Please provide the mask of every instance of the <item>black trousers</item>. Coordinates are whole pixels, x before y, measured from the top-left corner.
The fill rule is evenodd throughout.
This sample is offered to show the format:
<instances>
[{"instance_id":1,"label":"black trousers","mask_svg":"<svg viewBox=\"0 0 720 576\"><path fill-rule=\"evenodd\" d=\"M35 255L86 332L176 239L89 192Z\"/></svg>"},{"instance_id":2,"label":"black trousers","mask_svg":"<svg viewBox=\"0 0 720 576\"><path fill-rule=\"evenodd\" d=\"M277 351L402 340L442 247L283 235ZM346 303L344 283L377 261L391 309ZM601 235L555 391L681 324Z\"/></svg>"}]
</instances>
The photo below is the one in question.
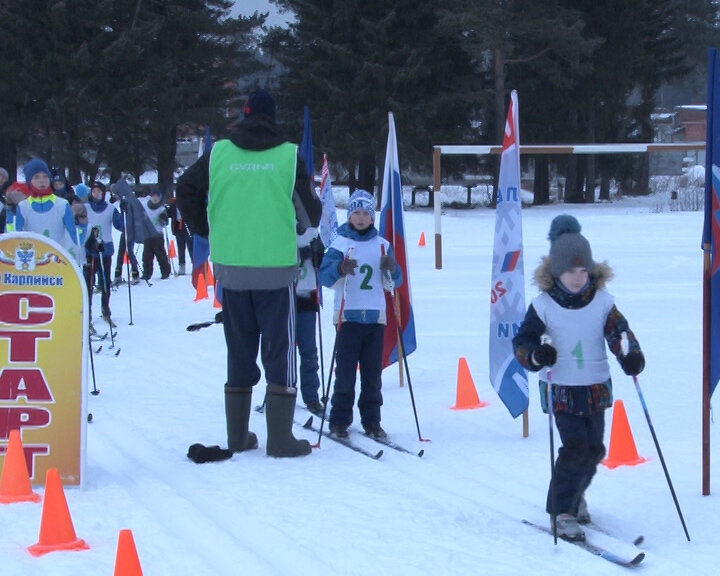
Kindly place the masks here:
<instances>
[{"instance_id":1,"label":"black trousers","mask_svg":"<svg viewBox=\"0 0 720 576\"><path fill-rule=\"evenodd\" d=\"M330 424L349 425L353 422L353 411L357 366L360 365L360 394L358 400L358 408L363 426L379 424L381 420L381 408L383 401L381 389L382 353L385 325L381 324L364 324L353 322L342 322L337 333L335 382L331 401Z\"/></svg>"},{"instance_id":2,"label":"black trousers","mask_svg":"<svg viewBox=\"0 0 720 576\"><path fill-rule=\"evenodd\" d=\"M171 269L170 265L164 244L164 239L162 235L145 238L142 258L143 262L143 278L148 280L152 277L153 271L153 265L154 259L157 259L162 278L166 278L170 276Z\"/></svg>"},{"instance_id":3,"label":"black trousers","mask_svg":"<svg viewBox=\"0 0 720 576\"><path fill-rule=\"evenodd\" d=\"M553 413L555 421L562 442L555 465L554 473L555 511L557 515L565 513L576 515L579 500L590 484L600 462L605 454L605 447L603 443L605 416L605 410L598 410L588 416L562 412ZM553 486L552 481L547 495L546 508L548 513L552 513Z\"/></svg>"},{"instance_id":4,"label":"black trousers","mask_svg":"<svg viewBox=\"0 0 720 576\"><path fill-rule=\"evenodd\" d=\"M267 384L292 386L294 381L294 366L292 359L295 343L295 327L294 323L295 307L294 289L292 285L284 288L272 290L244 290L240 291L223 288L223 324L227 350L227 385L233 387L250 388L259 382L261 373L256 361L259 350Z\"/></svg>"}]
</instances>

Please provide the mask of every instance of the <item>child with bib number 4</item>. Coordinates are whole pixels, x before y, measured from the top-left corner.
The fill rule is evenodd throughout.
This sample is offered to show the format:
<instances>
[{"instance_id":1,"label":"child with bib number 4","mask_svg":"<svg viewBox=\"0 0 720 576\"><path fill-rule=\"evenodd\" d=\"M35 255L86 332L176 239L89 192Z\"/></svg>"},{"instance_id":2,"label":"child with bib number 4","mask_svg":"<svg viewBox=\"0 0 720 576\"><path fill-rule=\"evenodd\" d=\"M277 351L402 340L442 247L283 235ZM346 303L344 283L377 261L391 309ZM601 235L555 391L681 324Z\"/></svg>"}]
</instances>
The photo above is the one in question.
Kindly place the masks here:
<instances>
[{"instance_id":1,"label":"child with bib number 4","mask_svg":"<svg viewBox=\"0 0 720 576\"><path fill-rule=\"evenodd\" d=\"M374 197L366 190L356 190L349 198L347 210L348 221L337 229L337 236L330 245L322 261L319 276L322 285L333 288L342 293L342 298L336 298L335 321L337 325L335 358L336 374L329 419L330 432L340 438L346 438L353 419L353 409L355 394L356 371L359 364L361 384L358 406L362 426L366 434L383 440L387 435L381 426L381 407L383 402L381 390L382 355L384 332L386 321L386 307L382 278L383 274L390 274L396 286L402 284L402 274L394 259L389 242L380 236L374 225L375 216Z\"/></svg>"},{"instance_id":2,"label":"child with bib number 4","mask_svg":"<svg viewBox=\"0 0 720 576\"><path fill-rule=\"evenodd\" d=\"M612 405L612 385L605 341L626 374L634 376L643 371L645 360L639 344L625 318L615 305L613 296L604 288L613 275L608 263L594 263L589 242L581 233L580 224L572 215L562 214L553 219L549 232L550 254L544 258L534 274L534 282L542 292L532 302L513 343L516 358L529 371L539 371L540 395L543 411L547 412L547 386L551 387L552 412L562 444L559 450L547 496L546 509L555 523L558 536L570 540L585 540L585 535L580 525L591 522L584 495L606 451L603 443L605 410Z\"/></svg>"}]
</instances>

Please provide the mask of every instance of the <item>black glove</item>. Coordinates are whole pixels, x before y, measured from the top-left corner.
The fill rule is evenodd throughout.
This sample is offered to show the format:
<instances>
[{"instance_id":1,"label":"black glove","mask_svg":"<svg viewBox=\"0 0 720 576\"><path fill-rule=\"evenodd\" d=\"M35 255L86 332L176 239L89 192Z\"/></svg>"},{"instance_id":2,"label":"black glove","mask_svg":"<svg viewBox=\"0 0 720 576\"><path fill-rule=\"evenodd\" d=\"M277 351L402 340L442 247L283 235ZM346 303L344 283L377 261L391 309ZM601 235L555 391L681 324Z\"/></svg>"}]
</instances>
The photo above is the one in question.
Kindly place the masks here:
<instances>
[{"instance_id":1,"label":"black glove","mask_svg":"<svg viewBox=\"0 0 720 576\"><path fill-rule=\"evenodd\" d=\"M315 269L319 269L324 255L325 249L324 245L320 239L316 237L311 241L310 246L312 253L312 264Z\"/></svg>"},{"instance_id":2,"label":"black glove","mask_svg":"<svg viewBox=\"0 0 720 576\"><path fill-rule=\"evenodd\" d=\"M627 375L635 376L642 372L645 366L645 361L643 353L639 350L630 351L626 356L620 358L620 363L623 370Z\"/></svg>"},{"instance_id":3,"label":"black glove","mask_svg":"<svg viewBox=\"0 0 720 576\"><path fill-rule=\"evenodd\" d=\"M169 220L168 216L166 212L160 212L158 220L161 226L164 227L168 225Z\"/></svg>"},{"instance_id":4,"label":"black glove","mask_svg":"<svg viewBox=\"0 0 720 576\"><path fill-rule=\"evenodd\" d=\"M357 260L349 258L345 258L338 266L338 270L341 275L355 275L355 269L358 265Z\"/></svg>"},{"instance_id":5,"label":"black glove","mask_svg":"<svg viewBox=\"0 0 720 576\"><path fill-rule=\"evenodd\" d=\"M555 364L557 360L557 350L552 345L545 343L537 347L533 352L531 356L531 359L534 364L541 367L546 366L551 366Z\"/></svg>"},{"instance_id":6,"label":"black glove","mask_svg":"<svg viewBox=\"0 0 720 576\"><path fill-rule=\"evenodd\" d=\"M85 245L88 251L92 254L97 254L101 252L103 247L102 241L99 237L99 228L93 227L88 235Z\"/></svg>"},{"instance_id":7,"label":"black glove","mask_svg":"<svg viewBox=\"0 0 720 576\"><path fill-rule=\"evenodd\" d=\"M309 246L304 246L299 248L298 251L298 255L301 262L303 262L307 259L311 259L312 257L312 250L310 246L308 245Z\"/></svg>"},{"instance_id":8,"label":"black glove","mask_svg":"<svg viewBox=\"0 0 720 576\"><path fill-rule=\"evenodd\" d=\"M380 262L380 267L381 271L385 271L390 272L390 275L394 273L396 269L396 263L393 257L389 255L382 255Z\"/></svg>"},{"instance_id":9,"label":"black glove","mask_svg":"<svg viewBox=\"0 0 720 576\"><path fill-rule=\"evenodd\" d=\"M197 443L190 446L187 453L187 457L197 464L227 460L231 458L233 454L229 449L223 449L216 445L212 446L205 446L202 444Z\"/></svg>"}]
</instances>

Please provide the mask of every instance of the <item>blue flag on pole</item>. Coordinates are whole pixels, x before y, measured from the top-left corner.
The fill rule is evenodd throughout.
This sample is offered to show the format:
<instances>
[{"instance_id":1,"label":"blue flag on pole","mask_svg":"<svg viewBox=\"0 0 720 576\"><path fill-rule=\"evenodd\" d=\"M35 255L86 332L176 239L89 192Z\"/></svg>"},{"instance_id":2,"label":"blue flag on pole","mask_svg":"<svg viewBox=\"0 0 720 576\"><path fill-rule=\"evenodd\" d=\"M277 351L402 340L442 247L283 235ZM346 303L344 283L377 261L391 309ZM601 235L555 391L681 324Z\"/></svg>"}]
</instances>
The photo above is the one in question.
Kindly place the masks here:
<instances>
[{"instance_id":1,"label":"blue flag on pole","mask_svg":"<svg viewBox=\"0 0 720 576\"><path fill-rule=\"evenodd\" d=\"M718 195L720 191L720 62L717 49L710 49L708 67L707 102L705 201L704 205L703 250L710 252L710 265L709 278L705 278L705 282L709 282L709 290L704 290L703 317L709 332L709 374L710 396L713 392L720 378L720 276L717 272L720 268L720 203Z\"/></svg>"},{"instance_id":2,"label":"blue flag on pole","mask_svg":"<svg viewBox=\"0 0 720 576\"><path fill-rule=\"evenodd\" d=\"M312 187L314 187L314 175L315 175L313 159L313 145L310 115L308 106L304 106L304 123L303 134L299 152L305 162L309 179Z\"/></svg>"},{"instance_id":3,"label":"blue flag on pole","mask_svg":"<svg viewBox=\"0 0 720 576\"><path fill-rule=\"evenodd\" d=\"M512 344L512 340L524 318L525 306L522 225L518 110L517 92L512 90L504 133L497 198L490 301L489 370L491 383L513 418L523 413L529 406L529 390L526 372L515 358Z\"/></svg>"},{"instance_id":4,"label":"blue flag on pole","mask_svg":"<svg viewBox=\"0 0 720 576\"><path fill-rule=\"evenodd\" d=\"M382 368L398 361L398 333L402 337L403 352L407 355L416 349L416 337L410 287L409 269L405 242L402 187L400 175L395 128L393 114L389 112L389 129L386 152L382 192L382 206L380 219L379 232L382 237L389 241L393 249L395 259L402 272L404 281L396 291L396 298L399 302L400 314L400 326L397 326L395 315L392 311L392 304L386 292L387 321L384 338Z\"/></svg>"}]
</instances>

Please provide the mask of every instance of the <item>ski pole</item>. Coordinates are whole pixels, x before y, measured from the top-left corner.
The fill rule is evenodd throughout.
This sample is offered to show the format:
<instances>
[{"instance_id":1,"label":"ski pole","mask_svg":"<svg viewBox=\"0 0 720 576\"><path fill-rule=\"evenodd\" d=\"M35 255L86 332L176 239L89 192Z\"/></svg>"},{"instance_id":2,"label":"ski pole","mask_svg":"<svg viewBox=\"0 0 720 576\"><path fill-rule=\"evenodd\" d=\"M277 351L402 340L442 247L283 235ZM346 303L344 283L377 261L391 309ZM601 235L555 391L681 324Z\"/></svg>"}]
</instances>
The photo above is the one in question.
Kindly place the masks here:
<instances>
[{"instance_id":1,"label":"ski pole","mask_svg":"<svg viewBox=\"0 0 720 576\"><path fill-rule=\"evenodd\" d=\"M554 472L555 464L554 434L553 425L553 407L552 384L552 369L547 369L547 394L548 416L549 445L550 447L550 465L551 473L550 482L551 518L551 523L553 531L554 544L557 545L558 538L556 521L557 519L555 478Z\"/></svg>"},{"instance_id":2,"label":"ski pole","mask_svg":"<svg viewBox=\"0 0 720 576\"><path fill-rule=\"evenodd\" d=\"M336 360L338 340L342 323L342 319L344 311L347 282L346 278L343 287L343 292L338 313L338 319L336 327L336 331L330 365L328 375L328 379L326 391L328 396L327 400L323 405L323 412L319 429L318 438L318 442L311 447L315 448L319 448L321 443L322 434L326 418L327 406L330 400L330 390L332 378L333 368ZM350 247L344 258L345 261L351 259L354 254L354 247Z\"/></svg>"},{"instance_id":3,"label":"ski pole","mask_svg":"<svg viewBox=\"0 0 720 576\"><path fill-rule=\"evenodd\" d=\"M105 273L105 267L103 261L103 257L101 253L98 253L98 256L102 278L101 289L102 287L102 294L107 297L107 322L109 326L109 330L111 337L111 344L110 349L114 349L115 345L114 341L114 337L113 324L110 312L109 305L109 293L107 283L109 279L108 278Z\"/></svg>"},{"instance_id":4,"label":"ski pole","mask_svg":"<svg viewBox=\"0 0 720 576\"><path fill-rule=\"evenodd\" d=\"M685 534L688 541L690 541L690 537L688 531L669 473L652 423L647 405L638 380L637 375L632 375L633 381L644 412L645 417L651 433L670 491L680 520ZM621 335L621 349L623 356L626 356L629 350L629 343L627 333L623 332Z\"/></svg>"},{"instance_id":5,"label":"ski pole","mask_svg":"<svg viewBox=\"0 0 720 576\"><path fill-rule=\"evenodd\" d=\"M423 438L420 429L413 389L410 376L409 367L400 329L401 323L401 313L396 301L395 284L389 271L385 271L383 284L385 289L390 293L391 301L396 321L398 340L398 345L399 353L402 358L404 368L408 383L408 389L410 394L411 402L419 440L421 442L429 442L432 440ZM382 256L385 256L385 248L382 244L381 249Z\"/></svg>"},{"instance_id":6,"label":"ski pole","mask_svg":"<svg viewBox=\"0 0 720 576\"><path fill-rule=\"evenodd\" d=\"M97 396L101 392L97 389L96 382L96 376L94 364L94 357L93 353L92 344L88 336L88 342L90 358L91 370L93 385L93 389L91 392L92 395Z\"/></svg>"},{"instance_id":7,"label":"ski pole","mask_svg":"<svg viewBox=\"0 0 720 576\"><path fill-rule=\"evenodd\" d=\"M319 301L319 292L321 289L318 279L317 269L315 270L316 284L316 288L315 297L318 308L317 313L317 319L319 343L319 357L321 374L320 379L322 390L321 400L324 405L327 401L326 391L324 379L325 379L324 364L324 353L322 331L322 324L321 311Z\"/></svg>"},{"instance_id":8,"label":"ski pole","mask_svg":"<svg viewBox=\"0 0 720 576\"><path fill-rule=\"evenodd\" d=\"M127 216L126 210L123 210L123 219L124 231L123 238L125 249L125 255L127 259L126 265L126 269L128 281L129 314L130 318L129 325L133 325L133 311L132 307L131 284L131 259L128 239Z\"/></svg>"},{"instance_id":9,"label":"ski pole","mask_svg":"<svg viewBox=\"0 0 720 576\"><path fill-rule=\"evenodd\" d=\"M652 436L671 494L685 534L688 541L690 541L690 537L688 531L675 491L673 487L665 461L654 429L644 397L637 376L633 376L633 380Z\"/></svg>"}]
</instances>

